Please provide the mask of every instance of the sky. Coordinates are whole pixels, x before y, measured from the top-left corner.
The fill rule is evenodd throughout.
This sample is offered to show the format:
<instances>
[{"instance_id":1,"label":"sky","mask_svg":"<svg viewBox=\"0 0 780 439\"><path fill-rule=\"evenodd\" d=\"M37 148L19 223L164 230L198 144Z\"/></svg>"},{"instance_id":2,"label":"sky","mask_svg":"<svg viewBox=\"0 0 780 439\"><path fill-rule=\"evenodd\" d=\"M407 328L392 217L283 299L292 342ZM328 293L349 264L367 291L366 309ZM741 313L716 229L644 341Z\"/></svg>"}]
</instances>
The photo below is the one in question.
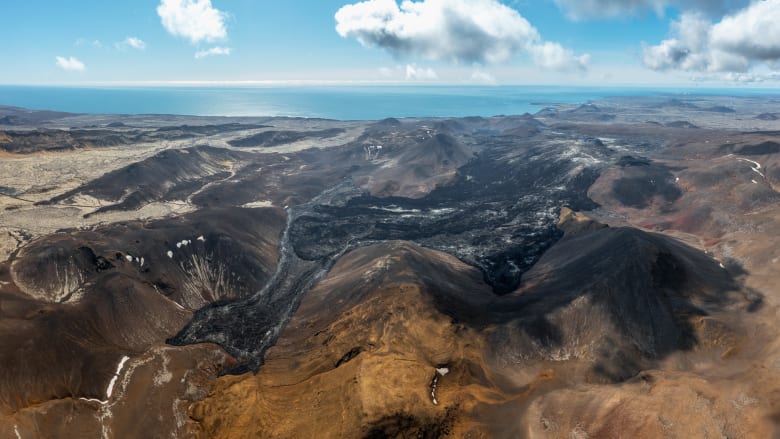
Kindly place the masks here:
<instances>
[{"instance_id":1,"label":"sky","mask_svg":"<svg viewBox=\"0 0 780 439\"><path fill-rule=\"evenodd\" d=\"M365 1L335 0L167 0L97 1L25 0L0 3L0 85L41 85L327 83L575 85L671 85L695 83L775 86L780 75L780 0L369 0Z\"/></svg>"}]
</instances>

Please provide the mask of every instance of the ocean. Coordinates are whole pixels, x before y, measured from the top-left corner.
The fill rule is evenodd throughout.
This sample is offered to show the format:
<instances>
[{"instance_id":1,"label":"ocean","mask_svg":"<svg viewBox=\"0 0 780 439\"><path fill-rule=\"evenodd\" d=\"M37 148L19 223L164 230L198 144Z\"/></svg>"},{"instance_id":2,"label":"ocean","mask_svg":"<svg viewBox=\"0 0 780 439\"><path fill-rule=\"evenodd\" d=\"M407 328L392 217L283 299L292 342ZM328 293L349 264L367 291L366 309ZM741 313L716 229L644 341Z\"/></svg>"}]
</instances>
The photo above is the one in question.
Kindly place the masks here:
<instances>
[{"instance_id":1,"label":"ocean","mask_svg":"<svg viewBox=\"0 0 780 439\"><path fill-rule=\"evenodd\" d=\"M0 104L35 109L82 113L145 114L173 114L211 116L280 116L322 118L348 120L375 120L391 117L443 117L486 116L534 113L547 106L558 104L574 104L618 96L685 95L700 94L735 95L778 94L778 90L743 89L621 88L528 86L267 86L223 87L72 87L0 86Z\"/></svg>"}]
</instances>

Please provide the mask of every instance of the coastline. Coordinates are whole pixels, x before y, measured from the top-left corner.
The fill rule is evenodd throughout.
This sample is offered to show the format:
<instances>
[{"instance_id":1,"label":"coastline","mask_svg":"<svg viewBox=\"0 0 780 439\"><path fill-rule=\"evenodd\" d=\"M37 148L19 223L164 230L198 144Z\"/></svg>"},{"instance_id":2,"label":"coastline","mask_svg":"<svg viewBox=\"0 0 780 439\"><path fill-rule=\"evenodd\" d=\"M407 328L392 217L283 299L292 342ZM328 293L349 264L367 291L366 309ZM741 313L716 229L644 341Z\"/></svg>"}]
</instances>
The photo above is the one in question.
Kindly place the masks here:
<instances>
[{"instance_id":1,"label":"coastline","mask_svg":"<svg viewBox=\"0 0 780 439\"><path fill-rule=\"evenodd\" d=\"M298 117L340 120L379 120L390 117L404 118L419 117L455 117L533 114L547 106L571 105L622 97L705 96L736 97L780 96L778 90L749 88L692 89L688 88L507 86L447 86L415 85L395 86L391 85L327 86L317 85L295 86L178 86L174 87L152 86L42 86L0 85L0 105L33 109L85 114L153 114L236 117Z\"/></svg>"}]
</instances>

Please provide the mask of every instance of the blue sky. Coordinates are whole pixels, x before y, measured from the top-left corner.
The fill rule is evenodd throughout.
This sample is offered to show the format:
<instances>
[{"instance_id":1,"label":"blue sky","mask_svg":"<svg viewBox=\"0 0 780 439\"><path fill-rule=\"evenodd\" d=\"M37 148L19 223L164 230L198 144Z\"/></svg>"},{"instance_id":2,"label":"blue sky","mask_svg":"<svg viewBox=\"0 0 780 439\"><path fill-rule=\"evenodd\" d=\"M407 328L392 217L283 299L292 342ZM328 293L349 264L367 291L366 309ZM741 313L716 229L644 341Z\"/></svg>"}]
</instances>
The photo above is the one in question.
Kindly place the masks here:
<instances>
[{"instance_id":1,"label":"blue sky","mask_svg":"<svg viewBox=\"0 0 780 439\"><path fill-rule=\"evenodd\" d=\"M773 83L780 53L780 33L752 35L750 28L761 27L763 19L773 26L780 18L780 0L697 0L514 0L418 0L408 5L386 0L371 0L361 3L344 0L291 0L280 2L253 0L175 0L93 1L27 0L0 4L0 36L2 40L0 84L84 84L261 81L320 81L349 82L547 84L674 84L695 81L767 81ZM756 38L771 40L760 50L756 49Z\"/></svg>"}]
</instances>

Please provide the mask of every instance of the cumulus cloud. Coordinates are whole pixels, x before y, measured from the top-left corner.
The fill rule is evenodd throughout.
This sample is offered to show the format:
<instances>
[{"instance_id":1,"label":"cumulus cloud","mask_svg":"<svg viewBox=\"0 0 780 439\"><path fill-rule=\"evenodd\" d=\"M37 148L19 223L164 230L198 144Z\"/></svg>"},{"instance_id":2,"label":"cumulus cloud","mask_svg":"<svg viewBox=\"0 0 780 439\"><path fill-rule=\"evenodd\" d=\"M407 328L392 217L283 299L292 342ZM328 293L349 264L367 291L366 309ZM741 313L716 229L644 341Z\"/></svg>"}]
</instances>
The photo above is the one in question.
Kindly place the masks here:
<instances>
[{"instance_id":1,"label":"cumulus cloud","mask_svg":"<svg viewBox=\"0 0 780 439\"><path fill-rule=\"evenodd\" d=\"M654 70L680 69L685 70L709 70L713 62L709 52L709 45L711 29L711 22L700 15L694 13L682 14L680 21L673 21L670 27L670 37L656 46L644 47L644 64Z\"/></svg>"},{"instance_id":2,"label":"cumulus cloud","mask_svg":"<svg viewBox=\"0 0 780 439\"><path fill-rule=\"evenodd\" d=\"M591 56L587 54L577 56L569 49L563 48L560 44L551 42L545 42L535 45L530 48L530 52L534 60L535 64L546 69L559 71L586 70Z\"/></svg>"},{"instance_id":3,"label":"cumulus cloud","mask_svg":"<svg viewBox=\"0 0 780 439\"><path fill-rule=\"evenodd\" d=\"M674 7L691 12L698 12L710 15L718 15L746 6L751 0L554 0L557 6L564 11L569 18L576 20L599 18L612 18L630 16L649 11L662 15L667 7Z\"/></svg>"},{"instance_id":4,"label":"cumulus cloud","mask_svg":"<svg viewBox=\"0 0 780 439\"><path fill-rule=\"evenodd\" d=\"M67 71L81 72L86 70L86 65L75 57L68 57L56 56L55 60L57 67Z\"/></svg>"},{"instance_id":5,"label":"cumulus cloud","mask_svg":"<svg viewBox=\"0 0 780 439\"><path fill-rule=\"evenodd\" d=\"M406 66L405 72L407 80L438 80L438 74L431 68L425 68L419 67L414 64L410 64Z\"/></svg>"},{"instance_id":6,"label":"cumulus cloud","mask_svg":"<svg viewBox=\"0 0 780 439\"><path fill-rule=\"evenodd\" d=\"M194 44L202 42L211 42L227 38L227 32L225 22L228 14L213 7L210 0L161 0L157 8L157 12L165 29L172 35L185 38Z\"/></svg>"},{"instance_id":7,"label":"cumulus cloud","mask_svg":"<svg viewBox=\"0 0 780 439\"><path fill-rule=\"evenodd\" d=\"M725 17L718 23L713 26L712 33L712 44L719 49L755 60L770 61L777 61L780 57L780 0L762 0L754 3L750 6L732 15Z\"/></svg>"},{"instance_id":8,"label":"cumulus cloud","mask_svg":"<svg viewBox=\"0 0 780 439\"><path fill-rule=\"evenodd\" d=\"M723 18L719 22L713 23L702 15L695 13L687 13L682 15L679 21L671 22L670 37L657 45L644 48L644 64L654 70L678 70L702 72L724 72L743 73L758 65L780 62L780 29L777 25L780 21L780 0L764 0L756 2L745 8ZM751 75L741 75L734 78L745 78Z\"/></svg>"},{"instance_id":9,"label":"cumulus cloud","mask_svg":"<svg viewBox=\"0 0 780 439\"><path fill-rule=\"evenodd\" d=\"M128 37L124 40L116 43L114 45L117 50L124 50L128 48L139 50L145 50L147 44L142 40L136 37Z\"/></svg>"},{"instance_id":10,"label":"cumulus cloud","mask_svg":"<svg viewBox=\"0 0 780 439\"><path fill-rule=\"evenodd\" d=\"M439 79L438 73L432 68L419 66L415 63L410 63L412 64L400 65L401 64L391 67L382 67L378 69L379 75L390 80L399 80L404 79L408 81L434 81Z\"/></svg>"},{"instance_id":11,"label":"cumulus cloud","mask_svg":"<svg viewBox=\"0 0 780 439\"><path fill-rule=\"evenodd\" d=\"M136 49L140 50L144 50L146 47L146 43L142 40L138 38L134 37L128 37L125 39L125 43L129 46Z\"/></svg>"},{"instance_id":12,"label":"cumulus cloud","mask_svg":"<svg viewBox=\"0 0 780 439\"><path fill-rule=\"evenodd\" d=\"M353 37L365 46L383 48L398 56L419 56L426 59L447 60L462 62L496 62L506 60L539 37L536 29L516 11L493 0L427 0L416 2L404 0L399 7L395 0L369 0L358 3L347 5L338 10L335 16L337 23L336 30L343 37Z\"/></svg>"},{"instance_id":13,"label":"cumulus cloud","mask_svg":"<svg viewBox=\"0 0 780 439\"><path fill-rule=\"evenodd\" d=\"M546 55L574 55L561 47L559 51L553 54L546 48L548 43L543 42L537 29L515 10L495 0L424 0L418 1L404 0L399 4L394 0L368 0L344 6L335 15L337 32L344 38L354 38L364 46L383 48L398 58L415 57L431 60L481 64L503 62L522 52L531 52L542 67L552 66L561 67L566 63L546 59ZM577 64L575 60L568 65Z\"/></svg>"},{"instance_id":14,"label":"cumulus cloud","mask_svg":"<svg viewBox=\"0 0 780 439\"><path fill-rule=\"evenodd\" d=\"M221 55L230 55L232 51L232 48L226 47L217 46L208 49L197 51L195 54L195 58L198 59L210 56Z\"/></svg>"}]
</instances>

